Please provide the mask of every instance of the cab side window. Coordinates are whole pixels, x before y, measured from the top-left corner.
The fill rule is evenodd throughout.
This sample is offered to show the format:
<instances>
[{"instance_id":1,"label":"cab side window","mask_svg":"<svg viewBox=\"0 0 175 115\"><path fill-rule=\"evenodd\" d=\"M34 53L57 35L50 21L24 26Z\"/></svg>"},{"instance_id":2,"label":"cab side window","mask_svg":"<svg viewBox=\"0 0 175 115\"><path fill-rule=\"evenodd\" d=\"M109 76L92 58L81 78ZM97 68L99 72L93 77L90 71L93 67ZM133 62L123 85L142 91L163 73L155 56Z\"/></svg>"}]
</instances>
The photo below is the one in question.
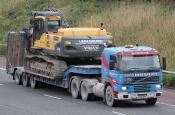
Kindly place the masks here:
<instances>
[{"instance_id":1,"label":"cab side window","mask_svg":"<svg viewBox=\"0 0 175 115\"><path fill-rule=\"evenodd\" d=\"M110 57L110 61L109 64L110 70L114 70L117 62L117 60L116 56L111 55Z\"/></svg>"},{"instance_id":2,"label":"cab side window","mask_svg":"<svg viewBox=\"0 0 175 115\"><path fill-rule=\"evenodd\" d=\"M53 32L57 32L58 30L61 26L60 20L48 20L48 31Z\"/></svg>"},{"instance_id":3,"label":"cab side window","mask_svg":"<svg viewBox=\"0 0 175 115\"><path fill-rule=\"evenodd\" d=\"M34 35L34 40L36 40L40 39L41 36L44 32L44 21L40 19L38 19L34 21L34 32L32 33L34 33L33 37Z\"/></svg>"}]
</instances>

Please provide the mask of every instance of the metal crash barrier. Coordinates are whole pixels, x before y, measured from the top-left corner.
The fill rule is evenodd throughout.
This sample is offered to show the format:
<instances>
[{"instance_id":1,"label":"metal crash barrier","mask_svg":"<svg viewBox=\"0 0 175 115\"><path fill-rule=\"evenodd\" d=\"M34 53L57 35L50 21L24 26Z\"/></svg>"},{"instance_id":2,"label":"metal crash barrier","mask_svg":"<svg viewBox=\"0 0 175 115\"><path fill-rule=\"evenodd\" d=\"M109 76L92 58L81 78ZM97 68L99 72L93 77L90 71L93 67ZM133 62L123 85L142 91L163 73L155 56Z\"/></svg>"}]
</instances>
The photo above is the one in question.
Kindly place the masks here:
<instances>
[{"instance_id":1,"label":"metal crash barrier","mask_svg":"<svg viewBox=\"0 0 175 115\"><path fill-rule=\"evenodd\" d=\"M175 72L169 71L165 71L164 69L163 74L163 82L165 87L168 87L175 88Z\"/></svg>"}]
</instances>

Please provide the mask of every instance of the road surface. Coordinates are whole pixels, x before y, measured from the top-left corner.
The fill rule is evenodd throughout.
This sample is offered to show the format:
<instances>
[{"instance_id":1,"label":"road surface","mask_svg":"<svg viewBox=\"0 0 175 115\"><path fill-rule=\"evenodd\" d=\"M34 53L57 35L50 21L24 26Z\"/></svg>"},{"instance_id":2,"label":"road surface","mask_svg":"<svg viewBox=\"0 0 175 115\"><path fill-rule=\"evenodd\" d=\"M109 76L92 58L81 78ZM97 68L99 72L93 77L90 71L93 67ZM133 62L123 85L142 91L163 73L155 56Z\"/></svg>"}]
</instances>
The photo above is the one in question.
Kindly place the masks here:
<instances>
[{"instance_id":1,"label":"road surface","mask_svg":"<svg viewBox=\"0 0 175 115\"><path fill-rule=\"evenodd\" d=\"M107 106L100 100L85 102L80 99L74 99L63 89L55 87L50 86L46 86L42 88L36 89L32 89L29 87L25 87L18 85L15 84L15 83L10 76L6 75L4 70L0 70L0 115L174 115L175 111L175 91L171 89L164 89L164 95L159 99L157 104L154 106L147 106L143 101L139 102L120 102L114 107L109 107Z\"/></svg>"}]
</instances>

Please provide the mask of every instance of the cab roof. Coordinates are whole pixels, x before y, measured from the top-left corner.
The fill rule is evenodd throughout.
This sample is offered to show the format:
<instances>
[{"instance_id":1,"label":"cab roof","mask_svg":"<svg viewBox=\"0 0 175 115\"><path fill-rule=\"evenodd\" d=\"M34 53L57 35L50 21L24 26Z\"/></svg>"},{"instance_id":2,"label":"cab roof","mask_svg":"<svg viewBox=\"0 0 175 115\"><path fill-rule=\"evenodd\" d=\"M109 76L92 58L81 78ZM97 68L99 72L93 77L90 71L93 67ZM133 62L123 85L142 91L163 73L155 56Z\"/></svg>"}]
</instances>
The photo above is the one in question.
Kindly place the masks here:
<instances>
[{"instance_id":1,"label":"cab roof","mask_svg":"<svg viewBox=\"0 0 175 115\"><path fill-rule=\"evenodd\" d=\"M128 52L141 51L149 51L156 50L156 49L146 46L134 46L130 48L124 47L125 46L121 47L114 47L106 48L105 47L104 52L108 52L110 55L114 55L120 52Z\"/></svg>"}]
</instances>

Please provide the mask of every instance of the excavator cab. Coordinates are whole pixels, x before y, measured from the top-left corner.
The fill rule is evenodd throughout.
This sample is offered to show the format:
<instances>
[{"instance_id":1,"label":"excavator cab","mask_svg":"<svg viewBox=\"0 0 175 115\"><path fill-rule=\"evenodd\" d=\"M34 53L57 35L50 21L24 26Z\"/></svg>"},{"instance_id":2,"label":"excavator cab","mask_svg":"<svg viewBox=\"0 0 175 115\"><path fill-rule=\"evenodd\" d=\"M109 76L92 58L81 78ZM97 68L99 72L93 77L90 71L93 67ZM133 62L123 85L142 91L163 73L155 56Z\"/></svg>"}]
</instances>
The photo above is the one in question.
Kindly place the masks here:
<instances>
[{"instance_id":1,"label":"excavator cab","mask_svg":"<svg viewBox=\"0 0 175 115\"><path fill-rule=\"evenodd\" d=\"M33 46L41 48L45 48L50 47L50 44L48 40L47 41L48 35L54 35L59 32L57 31L61 28L65 28L69 27L69 24L65 20L62 14L63 13L58 12L48 11L35 11L31 12L33 13L33 19L32 24L33 29L32 36Z\"/></svg>"},{"instance_id":2,"label":"excavator cab","mask_svg":"<svg viewBox=\"0 0 175 115\"><path fill-rule=\"evenodd\" d=\"M43 12L36 11L32 13L34 14L33 28L33 35L34 41L40 39L43 33L57 33L59 28L61 28L65 27L65 26L62 20L61 16L59 16L59 14L55 12L48 11L46 12L47 11Z\"/></svg>"}]
</instances>

